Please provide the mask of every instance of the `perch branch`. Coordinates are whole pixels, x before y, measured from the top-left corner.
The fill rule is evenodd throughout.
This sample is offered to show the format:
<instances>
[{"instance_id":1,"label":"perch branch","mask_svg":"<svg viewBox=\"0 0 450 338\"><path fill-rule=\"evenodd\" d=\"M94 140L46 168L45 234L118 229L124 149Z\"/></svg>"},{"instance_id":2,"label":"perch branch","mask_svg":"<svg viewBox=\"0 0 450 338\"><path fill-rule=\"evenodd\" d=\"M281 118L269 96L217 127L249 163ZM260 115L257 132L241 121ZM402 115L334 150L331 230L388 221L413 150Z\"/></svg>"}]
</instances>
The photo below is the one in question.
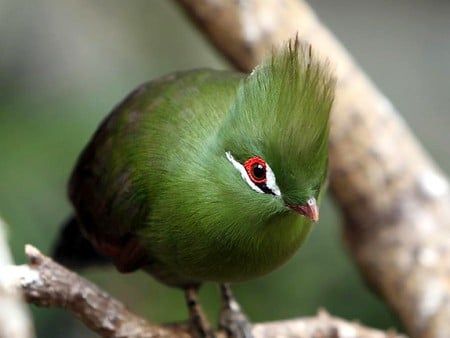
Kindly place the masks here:
<instances>
[{"instance_id":1,"label":"perch branch","mask_svg":"<svg viewBox=\"0 0 450 338\"><path fill-rule=\"evenodd\" d=\"M0 338L8 338L12 337L19 338L29 338L33 337L34 329L28 312L18 292L13 289L0 289ZM7 225L0 217L0 269L5 266L12 264L12 259L7 242Z\"/></svg>"},{"instance_id":2,"label":"perch branch","mask_svg":"<svg viewBox=\"0 0 450 338\"><path fill-rule=\"evenodd\" d=\"M342 211L345 222L344 232L351 252L365 278L387 301L397 313L412 337L431 338L448 337L450 330L450 228L450 206L449 187L447 179L425 153L389 100L376 88L330 31L320 22L310 7L302 0L254 0L240 1L218 0L176 0L179 4L220 51L240 70L249 71L267 55L273 47L298 34L300 40L310 43L317 52L329 60L338 78L335 103L333 108L330 141L330 169L331 189L335 199Z\"/></svg>"},{"instance_id":3,"label":"perch branch","mask_svg":"<svg viewBox=\"0 0 450 338\"><path fill-rule=\"evenodd\" d=\"M26 245L26 254L29 260L29 265L0 267L0 291L5 290L20 289L28 302L39 306L64 308L70 311L96 333L103 337L118 338L148 338L159 337L188 338L192 337L186 324L178 324L162 326L153 325L128 310L124 304L116 300L93 284L78 275L55 262L41 253L34 247ZM383 332L378 330L367 328L357 323L350 322L330 316L324 311L320 311L317 316L286 321L258 324L254 325L253 331L256 338L283 337L308 338L312 337L323 338L341 338L348 337L371 338L406 338L393 332ZM216 337L225 338L224 334L219 332Z\"/></svg>"}]
</instances>

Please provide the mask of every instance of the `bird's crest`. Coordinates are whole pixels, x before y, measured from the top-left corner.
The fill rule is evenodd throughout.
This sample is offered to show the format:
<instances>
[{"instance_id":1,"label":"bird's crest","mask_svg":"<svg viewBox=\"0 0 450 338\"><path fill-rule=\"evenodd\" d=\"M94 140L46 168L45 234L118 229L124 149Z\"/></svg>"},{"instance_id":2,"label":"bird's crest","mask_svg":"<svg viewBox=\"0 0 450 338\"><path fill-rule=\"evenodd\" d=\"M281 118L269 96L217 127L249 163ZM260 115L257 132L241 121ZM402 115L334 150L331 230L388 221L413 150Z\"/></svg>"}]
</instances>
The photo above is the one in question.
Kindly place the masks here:
<instances>
[{"instance_id":1,"label":"bird's crest","mask_svg":"<svg viewBox=\"0 0 450 338\"><path fill-rule=\"evenodd\" d=\"M335 80L330 74L327 64L318 60L311 47L302 45L296 39L288 42L284 48L274 51L271 58L255 68L249 76L243 80L238 90L236 99L230 113L224 122L219 132L219 137L222 141L225 149L232 152L233 156L242 163L251 156L259 156L270 162L273 168L282 163L284 170L289 171L295 170L302 158L307 158L310 163L326 166L323 162L326 158L329 124L329 114L334 95L334 88ZM321 159L319 163L314 162L316 158ZM292 162L292 168L288 168Z\"/></svg>"}]
</instances>

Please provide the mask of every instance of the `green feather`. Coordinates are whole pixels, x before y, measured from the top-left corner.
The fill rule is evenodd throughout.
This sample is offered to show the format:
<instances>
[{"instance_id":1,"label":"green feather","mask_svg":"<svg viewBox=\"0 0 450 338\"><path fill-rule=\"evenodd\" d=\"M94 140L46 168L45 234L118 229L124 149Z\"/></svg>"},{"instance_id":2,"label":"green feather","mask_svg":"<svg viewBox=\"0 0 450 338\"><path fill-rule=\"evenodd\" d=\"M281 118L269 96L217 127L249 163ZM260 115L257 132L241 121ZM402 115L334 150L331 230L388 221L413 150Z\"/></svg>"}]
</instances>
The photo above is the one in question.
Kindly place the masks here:
<instances>
[{"instance_id":1,"label":"green feather","mask_svg":"<svg viewBox=\"0 0 450 338\"><path fill-rule=\"evenodd\" d=\"M122 102L103 123L79 159L70 183L70 195L85 235L101 250L114 252L116 265L123 271L142 267L164 283L175 286L185 286L207 281L225 282L246 280L268 273L283 263L297 250L310 230L311 221L291 210L287 205L303 205L312 197L318 199L322 193L327 167L328 119L333 98L334 82L326 67L313 56L310 49L303 49L295 42L274 53L271 59L259 66L249 76L228 72L199 70L174 74L141 86ZM257 192L248 185L227 158L226 151L242 164L249 158L257 156L265 160L274 172L282 196Z\"/></svg>"},{"instance_id":2,"label":"green feather","mask_svg":"<svg viewBox=\"0 0 450 338\"><path fill-rule=\"evenodd\" d=\"M311 196L311 189L318 190L325 177L316 175L326 167L330 108L333 100L334 88L334 80L330 75L326 65L321 64L313 55L310 48L300 47L296 41L280 52L274 54L270 60L257 67L239 88L235 103L219 133L225 148L233 145L235 149L234 154L241 161L253 155L257 155L265 159L277 173L277 181L284 187L283 194L285 199L291 203L305 203L304 199L297 200L298 191L302 191Z\"/></svg>"}]
</instances>

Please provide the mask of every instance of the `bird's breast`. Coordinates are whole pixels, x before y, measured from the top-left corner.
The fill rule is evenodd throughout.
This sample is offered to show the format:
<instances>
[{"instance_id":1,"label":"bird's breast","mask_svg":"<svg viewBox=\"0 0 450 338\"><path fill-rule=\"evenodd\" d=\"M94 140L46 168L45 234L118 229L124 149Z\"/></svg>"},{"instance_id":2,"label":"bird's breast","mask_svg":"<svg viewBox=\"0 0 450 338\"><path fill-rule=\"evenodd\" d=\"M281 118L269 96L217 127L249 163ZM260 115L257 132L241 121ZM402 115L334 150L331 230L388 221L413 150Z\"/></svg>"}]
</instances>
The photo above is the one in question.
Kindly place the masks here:
<instances>
[{"instance_id":1,"label":"bird's breast","mask_svg":"<svg viewBox=\"0 0 450 338\"><path fill-rule=\"evenodd\" d=\"M237 282L252 279L269 273L287 261L299 248L309 231L310 225L302 217L289 213L289 215L276 219L254 228L252 233L252 226L243 224L242 227L247 226L250 230L235 233L222 232L218 229L214 229L214 225L210 224L210 230L203 230L198 232L190 226L190 236L177 238L174 236L170 242L167 257L160 257L162 262L163 270L177 271L177 274L186 280L194 281ZM166 250L158 249L159 255Z\"/></svg>"}]
</instances>

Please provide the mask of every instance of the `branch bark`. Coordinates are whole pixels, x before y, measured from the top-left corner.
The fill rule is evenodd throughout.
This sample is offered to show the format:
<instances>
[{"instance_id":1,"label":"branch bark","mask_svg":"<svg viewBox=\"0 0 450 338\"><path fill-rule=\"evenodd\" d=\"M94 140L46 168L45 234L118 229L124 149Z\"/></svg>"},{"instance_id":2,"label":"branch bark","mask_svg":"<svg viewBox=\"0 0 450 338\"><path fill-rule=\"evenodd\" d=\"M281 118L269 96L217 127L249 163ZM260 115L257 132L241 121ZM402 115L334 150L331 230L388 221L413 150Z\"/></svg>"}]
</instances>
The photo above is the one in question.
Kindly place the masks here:
<instances>
[{"instance_id":1,"label":"branch bark","mask_svg":"<svg viewBox=\"0 0 450 338\"><path fill-rule=\"evenodd\" d=\"M362 273L397 312L411 336L415 338L446 338L450 330L450 198L447 180L414 138L391 103L379 92L342 46L318 19L306 3L299 0L254 0L240 1L218 0L176 0L228 59L240 70L249 71L276 45L298 34L301 40L311 43L318 52L332 63L338 79L330 139L330 172L332 192L342 211L345 222L344 230L350 250ZM185 325L161 327L149 324L127 310L125 306L91 284L59 266L29 247L30 266L0 268L0 292L19 284L28 301L43 306L59 306L69 309L95 331L105 337L190 336ZM385 337L389 335L321 314L316 317L254 326L255 337L273 336L320 337Z\"/></svg>"},{"instance_id":2,"label":"branch bark","mask_svg":"<svg viewBox=\"0 0 450 338\"><path fill-rule=\"evenodd\" d=\"M55 262L41 253L34 247L26 245L26 254L29 260L29 265L0 267L0 292L4 289L20 289L27 301L39 306L64 308L70 311L96 333L103 337L118 338L150 338L157 337L188 338L192 337L187 324L178 324L162 326L150 324L145 320L129 311L126 306L103 291L93 284ZM316 317L302 318L293 320L259 324L254 325L253 331L255 338L282 337L308 338L312 337L323 338L341 338L348 337L371 338L406 338L393 332L386 333L381 331L364 327L357 323L353 323L332 317L324 311L320 311ZM217 338L225 338L223 332L217 332Z\"/></svg>"},{"instance_id":3,"label":"branch bark","mask_svg":"<svg viewBox=\"0 0 450 338\"><path fill-rule=\"evenodd\" d=\"M29 338L33 337L34 329L28 312L21 298L20 294L13 288L0 288L0 338L8 338L12 337L19 338ZM12 264L12 259L7 242L7 225L0 217L0 270L5 266Z\"/></svg>"},{"instance_id":4,"label":"branch bark","mask_svg":"<svg viewBox=\"0 0 450 338\"><path fill-rule=\"evenodd\" d=\"M376 88L330 31L320 22L312 10L303 0L255 0L239 1L217 0L213 1L191 0L177 0L179 4L218 49L239 69L248 72L264 58L273 47L298 34L300 40L310 43L316 51L331 62L338 79L330 139L330 162L331 188L334 198L341 209L345 223L344 232L351 252L366 280L381 294L397 313L412 337L442 338L450 335L450 224L450 201L448 181L424 151L387 98Z\"/></svg>"}]
</instances>

